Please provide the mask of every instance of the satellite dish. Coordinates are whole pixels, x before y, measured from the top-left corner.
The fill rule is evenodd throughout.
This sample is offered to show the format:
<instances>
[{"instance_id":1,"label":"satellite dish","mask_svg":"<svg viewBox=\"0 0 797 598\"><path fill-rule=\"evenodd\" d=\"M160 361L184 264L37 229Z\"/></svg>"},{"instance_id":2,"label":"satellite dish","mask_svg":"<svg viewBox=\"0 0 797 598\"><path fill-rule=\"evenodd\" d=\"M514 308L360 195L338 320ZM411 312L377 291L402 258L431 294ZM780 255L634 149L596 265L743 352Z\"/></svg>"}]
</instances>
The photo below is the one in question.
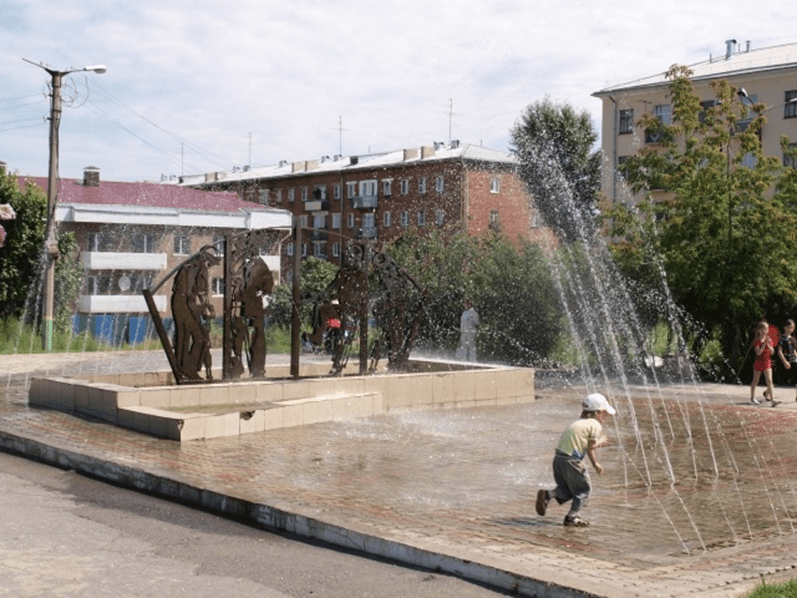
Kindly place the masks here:
<instances>
[{"instance_id":1,"label":"satellite dish","mask_svg":"<svg viewBox=\"0 0 797 598\"><path fill-rule=\"evenodd\" d=\"M118 282L118 286L121 291L125 292L129 290L131 286L131 280L129 276L123 275Z\"/></svg>"}]
</instances>

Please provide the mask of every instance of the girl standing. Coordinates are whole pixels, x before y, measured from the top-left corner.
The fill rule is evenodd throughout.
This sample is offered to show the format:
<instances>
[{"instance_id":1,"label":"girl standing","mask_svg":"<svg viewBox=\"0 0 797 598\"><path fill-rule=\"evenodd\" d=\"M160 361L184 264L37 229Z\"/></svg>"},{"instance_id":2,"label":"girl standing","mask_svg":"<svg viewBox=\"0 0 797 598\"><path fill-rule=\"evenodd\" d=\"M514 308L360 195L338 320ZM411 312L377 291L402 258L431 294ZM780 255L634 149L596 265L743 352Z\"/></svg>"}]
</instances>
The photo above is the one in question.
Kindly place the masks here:
<instances>
[{"instance_id":1,"label":"girl standing","mask_svg":"<svg viewBox=\"0 0 797 598\"><path fill-rule=\"evenodd\" d=\"M762 372L763 372L768 390L763 394L767 400L772 402L772 408L780 403L774 399L773 389L771 357L774 352L772 341L769 337L768 333L769 327L766 322L759 322L756 328L756 338L753 344L756 357L753 366L754 371L751 386L751 393L750 404L761 404L755 397L755 390Z\"/></svg>"}]
</instances>

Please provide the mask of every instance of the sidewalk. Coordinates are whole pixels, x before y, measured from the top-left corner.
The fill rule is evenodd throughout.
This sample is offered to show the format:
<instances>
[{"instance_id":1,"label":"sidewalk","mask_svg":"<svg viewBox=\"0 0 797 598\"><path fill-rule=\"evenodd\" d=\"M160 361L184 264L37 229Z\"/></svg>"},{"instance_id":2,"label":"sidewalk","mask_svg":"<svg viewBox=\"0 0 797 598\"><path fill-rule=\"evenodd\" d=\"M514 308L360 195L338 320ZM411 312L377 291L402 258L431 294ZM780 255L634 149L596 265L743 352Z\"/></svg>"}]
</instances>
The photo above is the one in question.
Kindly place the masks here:
<instances>
[{"instance_id":1,"label":"sidewalk","mask_svg":"<svg viewBox=\"0 0 797 598\"><path fill-rule=\"evenodd\" d=\"M792 390L777 389L783 404L774 409L747 405L748 387L708 385L606 390L620 410L607 430L615 441L598 452L606 473L593 476L595 492L584 514L593 524L584 530L562 527L565 508L553 504L543 519L533 512L537 489L551 485L550 462L553 445L564 427L579 414L582 389L541 383L534 404L501 407L392 414L366 420L326 423L237 438L183 443L156 439L62 413L27 408L24 389L32 372L68 375L78 371L167 369L165 357L159 352L0 357L4 398L0 403L0 447L118 483L191 503L263 525L414 565L437 569L528 595L631 597L666 596L735 597L754 587L763 576L767 581L791 578L797 565L797 494L793 485L797 477L797 407ZM269 363L287 360L287 356L269 356Z\"/></svg>"}]
</instances>

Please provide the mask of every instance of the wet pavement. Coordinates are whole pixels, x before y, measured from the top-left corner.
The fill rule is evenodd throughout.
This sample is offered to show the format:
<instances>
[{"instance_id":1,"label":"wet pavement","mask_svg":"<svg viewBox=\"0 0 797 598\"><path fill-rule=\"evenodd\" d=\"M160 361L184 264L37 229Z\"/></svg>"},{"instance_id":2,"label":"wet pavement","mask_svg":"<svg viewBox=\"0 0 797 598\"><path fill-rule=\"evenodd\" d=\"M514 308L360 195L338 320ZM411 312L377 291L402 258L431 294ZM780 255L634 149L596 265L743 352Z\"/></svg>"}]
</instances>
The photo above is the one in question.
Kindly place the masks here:
<instances>
[{"instance_id":1,"label":"wet pavement","mask_svg":"<svg viewBox=\"0 0 797 598\"><path fill-rule=\"evenodd\" d=\"M540 378L534 404L390 414L369 419L326 423L234 438L180 443L158 439L59 412L27 408L24 390L32 375L169 369L162 352L0 356L0 447L120 483L223 512L242 519L419 566L438 569L533 596L678 596L737 597L763 579L777 581L797 576L797 554L797 407L793 389L778 388L775 395L784 402L775 408L748 405L748 387L701 384L600 389L618 406L618 415L606 424L611 441L597 453L606 473L592 476L595 491L583 515L592 522L585 530L561 526L566 507L552 504L545 518L533 513L537 489L550 486L552 450L563 428L579 415L583 388ZM287 362L288 356L269 356L269 363Z\"/></svg>"}]
</instances>

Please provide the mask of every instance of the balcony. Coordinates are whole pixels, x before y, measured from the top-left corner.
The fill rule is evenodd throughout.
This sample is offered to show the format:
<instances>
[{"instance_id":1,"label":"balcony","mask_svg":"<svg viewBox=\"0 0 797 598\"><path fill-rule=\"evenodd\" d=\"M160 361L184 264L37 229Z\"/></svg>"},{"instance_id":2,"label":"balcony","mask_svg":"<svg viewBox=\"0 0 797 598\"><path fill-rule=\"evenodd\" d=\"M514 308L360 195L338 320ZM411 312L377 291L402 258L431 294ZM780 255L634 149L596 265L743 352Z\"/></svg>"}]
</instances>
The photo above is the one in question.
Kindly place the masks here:
<instances>
[{"instance_id":1,"label":"balcony","mask_svg":"<svg viewBox=\"0 0 797 598\"><path fill-rule=\"evenodd\" d=\"M167 265L167 257L165 253L132 253L110 252L91 252L85 251L81 253L81 261L84 268L88 270L164 270Z\"/></svg>"},{"instance_id":2,"label":"balcony","mask_svg":"<svg viewBox=\"0 0 797 598\"><path fill-rule=\"evenodd\" d=\"M313 200L305 202L305 209L310 212L329 211L330 207L330 204L328 200Z\"/></svg>"},{"instance_id":3,"label":"balcony","mask_svg":"<svg viewBox=\"0 0 797 598\"><path fill-rule=\"evenodd\" d=\"M378 206L378 199L377 195L360 195L352 198L352 207L355 209L376 209Z\"/></svg>"},{"instance_id":4,"label":"balcony","mask_svg":"<svg viewBox=\"0 0 797 598\"><path fill-rule=\"evenodd\" d=\"M78 301L78 312L86 314L97 313L147 313L148 309L144 297L140 293L135 295L80 295ZM167 295L154 295L153 299L157 308L161 313L167 310Z\"/></svg>"},{"instance_id":5,"label":"balcony","mask_svg":"<svg viewBox=\"0 0 797 598\"><path fill-rule=\"evenodd\" d=\"M377 238L378 230L377 226L371 226L369 227L362 227L359 231L359 238L373 239Z\"/></svg>"},{"instance_id":6,"label":"balcony","mask_svg":"<svg viewBox=\"0 0 797 598\"><path fill-rule=\"evenodd\" d=\"M312 240L317 241L324 241L328 240L329 236L329 232L327 230L313 229L311 235Z\"/></svg>"}]
</instances>

